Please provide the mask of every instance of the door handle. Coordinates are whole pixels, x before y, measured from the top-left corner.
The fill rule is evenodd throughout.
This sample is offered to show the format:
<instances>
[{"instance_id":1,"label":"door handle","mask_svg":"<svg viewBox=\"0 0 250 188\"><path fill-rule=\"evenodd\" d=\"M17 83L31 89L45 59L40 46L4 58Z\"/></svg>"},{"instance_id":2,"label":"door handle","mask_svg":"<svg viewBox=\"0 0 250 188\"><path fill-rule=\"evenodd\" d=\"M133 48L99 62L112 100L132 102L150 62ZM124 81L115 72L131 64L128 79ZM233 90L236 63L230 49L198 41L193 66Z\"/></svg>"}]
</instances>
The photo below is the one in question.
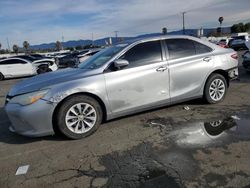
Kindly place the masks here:
<instances>
[{"instance_id":1,"label":"door handle","mask_svg":"<svg viewBox=\"0 0 250 188\"><path fill-rule=\"evenodd\" d=\"M162 66L158 68L155 70L158 72L163 72L169 68L165 67Z\"/></svg>"},{"instance_id":2,"label":"door handle","mask_svg":"<svg viewBox=\"0 0 250 188\"><path fill-rule=\"evenodd\" d=\"M211 57L207 57L203 58L203 61L209 62L211 59Z\"/></svg>"}]
</instances>

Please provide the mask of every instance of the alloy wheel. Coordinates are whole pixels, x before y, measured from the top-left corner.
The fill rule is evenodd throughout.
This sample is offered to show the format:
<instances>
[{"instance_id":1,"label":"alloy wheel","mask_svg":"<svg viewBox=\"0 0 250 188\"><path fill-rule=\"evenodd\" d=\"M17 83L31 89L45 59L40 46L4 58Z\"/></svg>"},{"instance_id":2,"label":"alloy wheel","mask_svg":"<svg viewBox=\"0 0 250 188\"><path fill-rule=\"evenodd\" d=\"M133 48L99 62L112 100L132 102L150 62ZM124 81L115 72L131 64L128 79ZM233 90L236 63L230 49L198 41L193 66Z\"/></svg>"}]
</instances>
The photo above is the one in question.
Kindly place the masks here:
<instances>
[{"instance_id":1,"label":"alloy wheel","mask_svg":"<svg viewBox=\"0 0 250 188\"><path fill-rule=\"evenodd\" d=\"M221 100L223 97L225 93L226 89L225 83L220 79L217 79L213 80L209 88L209 94L212 100L217 101Z\"/></svg>"},{"instance_id":2,"label":"alloy wheel","mask_svg":"<svg viewBox=\"0 0 250 188\"><path fill-rule=\"evenodd\" d=\"M68 129L74 133L79 134L85 133L92 129L94 126L96 122L97 118L97 114L95 108L89 104L85 103L80 103L73 105L67 112L65 118L66 125Z\"/></svg>"}]
</instances>

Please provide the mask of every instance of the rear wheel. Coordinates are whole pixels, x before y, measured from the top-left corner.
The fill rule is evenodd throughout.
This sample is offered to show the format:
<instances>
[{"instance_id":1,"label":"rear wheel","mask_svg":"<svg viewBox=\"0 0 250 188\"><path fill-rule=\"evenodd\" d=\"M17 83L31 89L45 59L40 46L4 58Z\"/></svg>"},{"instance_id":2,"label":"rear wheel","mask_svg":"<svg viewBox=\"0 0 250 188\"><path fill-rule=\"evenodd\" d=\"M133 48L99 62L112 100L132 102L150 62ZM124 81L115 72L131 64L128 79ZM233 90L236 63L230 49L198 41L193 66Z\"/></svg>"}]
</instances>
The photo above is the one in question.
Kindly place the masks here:
<instances>
[{"instance_id":1,"label":"rear wheel","mask_svg":"<svg viewBox=\"0 0 250 188\"><path fill-rule=\"evenodd\" d=\"M211 104L213 104L221 102L224 100L227 90L227 83L225 77L220 74L212 74L208 79L206 84L205 86L204 97L207 102Z\"/></svg>"},{"instance_id":2,"label":"rear wheel","mask_svg":"<svg viewBox=\"0 0 250 188\"><path fill-rule=\"evenodd\" d=\"M0 71L0 81L3 80L4 80L4 76Z\"/></svg>"},{"instance_id":3,"label":"rear wheel","mask_svg":"<svg viewBox=\"0 0 250 188\"><path fill-rule=\"evenodd\" d=\"M102 114L102 109L100 105L96 100L91 97L84 95L76 95L78 96L73 96L65 101L60 107L56 116L56 122L58 130L64 135L69 138L74 139L80 139L88 136L95 132L101 124L103 115Z\"/></svg>"}]
</instances>

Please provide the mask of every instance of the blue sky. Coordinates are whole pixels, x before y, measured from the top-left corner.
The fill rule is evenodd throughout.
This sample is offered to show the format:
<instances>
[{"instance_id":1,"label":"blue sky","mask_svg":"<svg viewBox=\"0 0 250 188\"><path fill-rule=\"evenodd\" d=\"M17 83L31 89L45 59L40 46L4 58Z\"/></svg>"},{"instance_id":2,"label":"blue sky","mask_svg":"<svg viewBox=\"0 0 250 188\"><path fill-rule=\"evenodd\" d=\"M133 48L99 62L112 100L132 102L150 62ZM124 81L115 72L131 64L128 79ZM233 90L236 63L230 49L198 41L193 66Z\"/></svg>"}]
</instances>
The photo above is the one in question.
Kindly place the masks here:
<instances>
[{"instance_id":1,"label":"blue sky","mask_svg":"<svg viewBox=\"0 0 250 188\"><path fill-rule=\"evenodd\" d=\"M37 44L51 42L58 40L62 40L62 34L65 40L91 39L92 32L95 39L110 36L114 36L114 31L118 30L120 36L132 36L147 33L161 31L161 27L167 27L169 31L181 29L182 20L181 11L187 11L186 18L186 28L214 27L218 27L218 17L223 16L225 21L223 25L227 26L240 21L246 22L250 20L250 0L125 0L46 0L0 0L0 42L3 48L7 48L6 38L8 38L11 46L16 43L21 46L23 41L27 40L32 44Z\"/></svg>"}]
</instances>

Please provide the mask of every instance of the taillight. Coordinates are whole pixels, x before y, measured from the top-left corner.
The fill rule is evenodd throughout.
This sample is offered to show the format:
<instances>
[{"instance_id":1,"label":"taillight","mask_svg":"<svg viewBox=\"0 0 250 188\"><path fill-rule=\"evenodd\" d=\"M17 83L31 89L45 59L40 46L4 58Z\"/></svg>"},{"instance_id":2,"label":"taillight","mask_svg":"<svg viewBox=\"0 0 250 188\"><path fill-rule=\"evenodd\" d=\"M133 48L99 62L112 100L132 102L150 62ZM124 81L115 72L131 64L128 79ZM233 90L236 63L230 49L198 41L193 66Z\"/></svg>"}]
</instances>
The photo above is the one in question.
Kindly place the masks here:
<instances>
[{"instance_id":1,"label":"taillight","mask_svg":"<svg viewBox=\"0 0 250 188\"><path fill-rule=\"evenodd\" d=\"M235 53L231 55L232 58L237 60L238 58L238 57L237 53Z\"/></svg>"}]
</instances>

